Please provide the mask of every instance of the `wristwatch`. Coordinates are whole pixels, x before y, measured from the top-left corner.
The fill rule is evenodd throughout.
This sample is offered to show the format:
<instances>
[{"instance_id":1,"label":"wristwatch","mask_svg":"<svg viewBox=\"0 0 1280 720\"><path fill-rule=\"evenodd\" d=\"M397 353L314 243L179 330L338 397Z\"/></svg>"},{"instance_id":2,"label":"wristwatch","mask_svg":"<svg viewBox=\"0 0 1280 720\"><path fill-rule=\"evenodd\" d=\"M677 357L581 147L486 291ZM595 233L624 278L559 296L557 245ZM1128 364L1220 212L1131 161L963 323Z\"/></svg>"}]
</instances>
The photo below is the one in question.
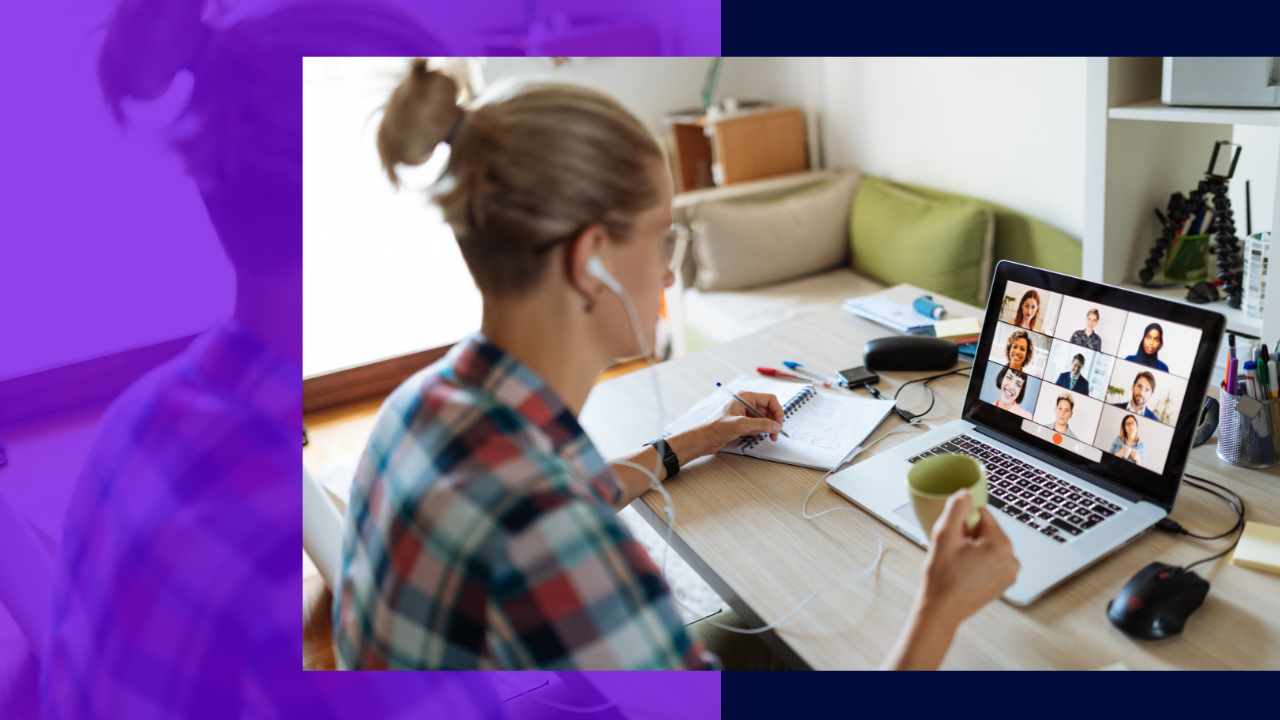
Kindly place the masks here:
<instances>
[{"instance_id":1,"label":"wristwatch","mask_svg":"<svg viewBox=\"0 0 1280 720\"><path fill-rule=\"evenodd\" d=\"M645 444L647 446L653 446L657 449L658 444L662 442L663 462L667 472L666 477L667 481L677 475L680 469L679 461L675 453L665 438L660 438Z\"/></svg>"}]
</instances>

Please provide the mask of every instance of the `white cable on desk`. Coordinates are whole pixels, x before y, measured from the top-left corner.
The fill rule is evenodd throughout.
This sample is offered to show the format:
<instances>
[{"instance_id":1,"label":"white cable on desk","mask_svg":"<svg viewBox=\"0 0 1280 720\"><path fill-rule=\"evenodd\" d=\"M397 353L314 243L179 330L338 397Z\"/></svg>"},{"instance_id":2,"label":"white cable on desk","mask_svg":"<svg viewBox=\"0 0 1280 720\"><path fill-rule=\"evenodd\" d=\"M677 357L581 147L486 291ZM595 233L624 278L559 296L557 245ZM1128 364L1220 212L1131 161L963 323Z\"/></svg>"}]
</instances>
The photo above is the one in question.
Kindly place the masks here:
<instances>
[{"instance_id":1,"label":"white cable on desk","mask_svg":"<svg viewBox=\"0 0 1280 720\"><path fill-rule=\"evenodd\" d=\"M824 479L840 469L838 468L823 475L807 494L802 509L802 515L807 519L813 519L834 511L842 510L859 512L856 508L844 507L834 507L813 515L807 514L807 504L813 492L817 489ZM913 421L884 433L878 438L870 443L855 450L850 460L862 452L876 444L888 436L904 429L920 425L935 429L932 425L924 421Z\"/></svg>"}]
</instances>

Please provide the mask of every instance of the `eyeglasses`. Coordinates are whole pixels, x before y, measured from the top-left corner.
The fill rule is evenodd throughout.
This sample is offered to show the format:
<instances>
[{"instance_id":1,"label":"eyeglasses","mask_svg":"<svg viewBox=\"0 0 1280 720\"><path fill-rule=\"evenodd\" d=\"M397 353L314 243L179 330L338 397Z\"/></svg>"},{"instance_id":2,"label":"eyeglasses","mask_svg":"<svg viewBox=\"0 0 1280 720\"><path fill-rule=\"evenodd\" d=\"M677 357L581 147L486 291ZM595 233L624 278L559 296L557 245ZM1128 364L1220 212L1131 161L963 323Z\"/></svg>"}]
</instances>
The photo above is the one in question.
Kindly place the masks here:
<instances>
[{"instance_id":1,"label":"eyeglasses","mask_svg":"<svg viewBox=\"0 0 1280 720\"><path fill-rule=\"evenodd\" d=\"M664 254L668 269L674 272L679 273L691 236L690 228L685 223L676 223L671 226L664 240Z\"/></svg>"},{"instance_id":2,"label":"eyeglasses","mask_svg":"<svg viewBox=\"0 0 1280 720\"><path fill-rule=\"evenodd\" d=\"M667 232L662 243L663 258L668 268L674 272L679 272L691 235L690 227L683 223L674 223ZM533 254L540 255L546 253L559 244L577 236L582 230L578 230L568 235L546 241L532 248Z\"/></svg>"}]
</instances>

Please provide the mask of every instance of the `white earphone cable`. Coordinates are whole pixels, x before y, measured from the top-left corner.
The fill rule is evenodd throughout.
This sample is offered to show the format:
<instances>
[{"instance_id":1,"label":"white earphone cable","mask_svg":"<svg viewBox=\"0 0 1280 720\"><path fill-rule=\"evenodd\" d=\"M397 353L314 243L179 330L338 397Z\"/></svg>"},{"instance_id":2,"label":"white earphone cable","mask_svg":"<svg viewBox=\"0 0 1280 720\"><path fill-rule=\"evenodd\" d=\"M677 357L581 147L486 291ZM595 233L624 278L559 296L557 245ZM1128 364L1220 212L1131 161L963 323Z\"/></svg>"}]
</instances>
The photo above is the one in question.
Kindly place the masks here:
<instances>
[{"instance_id":1,"label":"white earphone cable","mask_svg":"<svg viewBox=\"0 0 1280 720\"><path fill-rule=\"evenodd\" d=\"M658 436L662 437L664 425L664 407L655 359L643 334L636 311L625 289L607 273L602 264L597 264L593 273L598 277L617 295L624 305L640 348L650 368L657 408ZM810 594L779 620L759 628L746 629L729 626L707 619L703 621L727 631L743 634L758 634L774 629L789 620L819 595L828 590L868 574L876 568L883 556L884 548L882 538L877 528L878 553L872 564L860 572L824 585ZM659 569L664 582L670 587L666 574L667 557L673 537L675 520L674 503L668 491L658 479L657 474L662 468L664 442L654 447L658 452L656 463L652 471L638 464L623 460L616 463L637 469L649 478L651 487L663 496L667 523L666 540L661 564ZM921 421L897 428L884 434L871 443L856 450L850 459L893 432L918 424L929 425ZM675 604L687 611L694 612L684 606L672 592L670 596ZM849 508L833 508L812 517L817 517L837 509L853 509ZM825 478L828 473L818 480L818 484ZM802 506L802 514L809 518L805 511Z\"/></svg>"}]
</instances>

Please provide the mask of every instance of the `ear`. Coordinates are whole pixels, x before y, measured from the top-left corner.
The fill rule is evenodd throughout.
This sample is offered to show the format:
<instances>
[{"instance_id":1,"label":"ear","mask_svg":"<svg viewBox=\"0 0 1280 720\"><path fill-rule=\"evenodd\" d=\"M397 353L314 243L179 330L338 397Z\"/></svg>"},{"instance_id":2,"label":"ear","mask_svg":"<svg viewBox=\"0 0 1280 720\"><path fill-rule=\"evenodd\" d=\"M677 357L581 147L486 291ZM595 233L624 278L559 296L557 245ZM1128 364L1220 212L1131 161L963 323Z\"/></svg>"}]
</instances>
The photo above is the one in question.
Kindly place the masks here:
<instances>
[{"instance_id":1,"label":"ear","mask_svg":"<svg viewBox=\"0 0 1280 720\"><path fill-rule=\"evenodd\" d=\"M588 259L602 254L607 244L607 234L602 224L593 224L583 229L576 237L571 240L564 255L565 271L571 287L589 302L598 299L603 287L601 281L588 273L587 268Z\"/></svg>"}]
</instances>

